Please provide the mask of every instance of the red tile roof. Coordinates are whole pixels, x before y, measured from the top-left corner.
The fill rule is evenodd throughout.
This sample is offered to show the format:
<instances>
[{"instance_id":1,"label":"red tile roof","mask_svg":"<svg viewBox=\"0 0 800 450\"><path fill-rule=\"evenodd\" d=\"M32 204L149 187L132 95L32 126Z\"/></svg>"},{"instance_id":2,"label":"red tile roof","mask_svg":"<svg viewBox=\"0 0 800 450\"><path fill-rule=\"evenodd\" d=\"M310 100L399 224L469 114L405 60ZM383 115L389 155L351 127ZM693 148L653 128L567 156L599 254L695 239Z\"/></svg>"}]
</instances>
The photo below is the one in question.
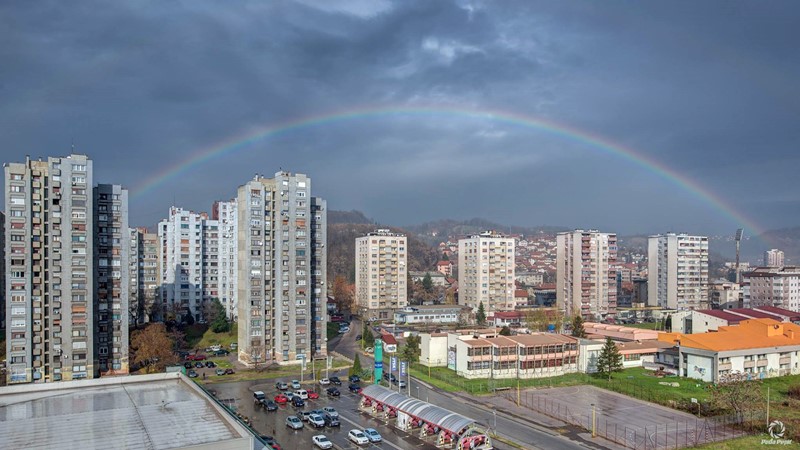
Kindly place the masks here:
<instances>
[{"instance_id":1,"label":"red tile roof","mask_svg":"<svg viewBox=\"0 0 800 450\"><path fill-rule=\"evenodd\" d=\"M747 318L721 310L700 310L697 312L728 321L729 324L737 324Z\"/></svg>"},{"instance_id":2,"label":"red tile roof","mask_svg":"<svg viewBox=\"0 0 800 450\"><path fill-rule=\"evenodd\" d=\"M746 318L761 318L772 319L782 321L782 318L775 315L767 313L762 311L758 311L751 309L739 308L734 309L729 309L725 311L746 316Z\"/></svg>"},{"instance_id":3,"label":"red tile roof","mask_svg":"<svg viewBox=\"0 0 800 450\"><path fill-rule=\"evenodd\" d=\"M789 317L791 321L800 320L800 312L797 312L785 309L772 306L759 306L754 308L759 310L778 315L783 316Z\"/></svg>"},{"instance_id":4,"label":"red tile roof","mask_svg":"<svg viewBox=\"0 0 800 450\"><path fill-rule=\"evenodd\" d=\"M387 333L382 333L381 336L382 341L383 340L384 344L393 345L397 345L397 341L395 337L391 334Z\"/></svg>"}]
</instances>

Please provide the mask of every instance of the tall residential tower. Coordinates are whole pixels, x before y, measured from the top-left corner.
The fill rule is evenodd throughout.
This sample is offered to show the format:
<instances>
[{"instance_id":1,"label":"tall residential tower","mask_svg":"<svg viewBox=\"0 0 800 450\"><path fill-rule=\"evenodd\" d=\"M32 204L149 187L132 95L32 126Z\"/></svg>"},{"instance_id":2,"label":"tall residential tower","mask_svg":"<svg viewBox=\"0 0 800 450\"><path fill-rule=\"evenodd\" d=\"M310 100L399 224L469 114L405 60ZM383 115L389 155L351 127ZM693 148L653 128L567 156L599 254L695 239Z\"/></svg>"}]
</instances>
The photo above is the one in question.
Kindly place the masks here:
<instances>
[{"instance_id":1,"label":"tall residential tower","mask_svg":"<svg viewBox=\"0 0 800 450\"><path fill-rule=\"evenodd\" d=\"M648 254L648 300L650 304L670 309L685 310L703 309L709 307L708 298L708 238L704 236L693 236L685 234L669 233L665 235L657 235L649 237Z\"/></svg>"},{"instance_id":2,"label":"tall residential tower","mask_svg":"<svg viewBox=\"0 0 800 450\"><path fill-rule=\"evenodd\" d=\"M356 302L358 309L362 312L364 317L384 319L393 317L393 312L407 306L407 239L405 235L392 232L386 229L381 229L356 239L355 248L356 280Z\"/></svg>"},{"instance_id":3,"label":"tall residential tower","mask_svg":"<svg viewBox=\"0 0 800 450\"><path fill-rule=\"evenodd\" d=\"M515 306L514 294L515 266L515 243L513 238L508 238L493 231L489 231L458 240L458 262L459 303L470 307L476 312L482 302L487 313L497 311L513 310Z\"/></svg>"},{"instance_id":4,"label":"tall residential tower","mask_svg":"<svg viewBox=\"0 0 800 450\"><path fill-rule=\"evenodd\" d=\"M617 257L617 238L615 233L602 233L595 230L586 231L578 230L571 232L563 232L557 234L557 288L556 295L558 307L565 311L568 318L580 314L587 320L599 320L607 316L616 314L617 294L617 277L615 268Z\"/></svg>"}]
</instances>

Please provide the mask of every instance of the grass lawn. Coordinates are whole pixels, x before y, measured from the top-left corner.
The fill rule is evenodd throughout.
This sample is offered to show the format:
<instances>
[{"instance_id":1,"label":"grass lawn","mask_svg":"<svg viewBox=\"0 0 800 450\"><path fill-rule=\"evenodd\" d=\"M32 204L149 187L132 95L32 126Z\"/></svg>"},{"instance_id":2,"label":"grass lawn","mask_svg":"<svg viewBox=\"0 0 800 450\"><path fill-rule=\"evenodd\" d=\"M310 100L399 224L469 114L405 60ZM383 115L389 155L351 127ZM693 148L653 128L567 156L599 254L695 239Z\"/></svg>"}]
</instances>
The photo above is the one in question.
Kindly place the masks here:
<instances>
[{"instance_id":1,"label":"grass lawn","mask_svg":"<svg viewBox=\"0 0 800 450\"><path fill-rule=\"evenodd\" d=\"M215 333L205 325L197 324L186 327L184 331L187 344L189 348L202 350L213 345L221 345L225 350L230 350L230 344L237 342L238 336L238 324L233 324L230 332L224 333Z\"/></svg>"},{"instance_id":2,"label":"grass lawn","mask_svg":"<svg viewBox=\"0 0 800 450\"><path fill-rule=\"evenodd\" d=\"M762 439L771 439L767 434L758 434L756 435L743 437L720 442L716 442L700 446L692 447L692 449L703 450L750 450L758 448L767 448L771 447L780 448L794 448L794 446L784 446L780 445L772 446L763 446L761 443Z\"/></svg>"},{"instance_id":3,"label":"grass lawn","mask_svg":"<svg viewBox=\"0 0 800 450\"><path fill-rule=\"evenodd\" d=\"M239 370L235 374L222 376L213 376L205 380L195 379L198 383L205 384L224 383L240 381L281 378L285 378L300 379L300 365L291 365L257 371L253 369L243 370ZM332 365L332 369L339 369L349 367L350 363L344 360L335 358ZM304 381L312 378L311 365L308 365L303 377ZM324 366L321 371L319 367L317 370L324 378ZM219 365L221 367L226 368L230 366ZM216 359L211 359L216 362Z\"/></svg>"},{"instance_id":4,"label":"grass lawn","mask_svg":"<svg viewBox=\"0 0 800 450\"><path fill-rule=\"evenodd\" d=\"M340 330L338 323L334 322L328 322L327 325L327 338L329 341L335 337L339 335L339 328Z\"/></svg>"}]
</instances>

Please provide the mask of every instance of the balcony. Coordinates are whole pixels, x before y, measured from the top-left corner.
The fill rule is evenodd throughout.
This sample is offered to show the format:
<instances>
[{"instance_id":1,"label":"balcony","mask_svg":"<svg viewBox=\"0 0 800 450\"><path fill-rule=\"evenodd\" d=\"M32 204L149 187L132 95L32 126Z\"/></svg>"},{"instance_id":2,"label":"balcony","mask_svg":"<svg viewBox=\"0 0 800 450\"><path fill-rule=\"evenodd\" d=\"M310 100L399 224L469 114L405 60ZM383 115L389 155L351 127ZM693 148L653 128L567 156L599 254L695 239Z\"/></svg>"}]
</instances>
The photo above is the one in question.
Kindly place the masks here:
<instances>
[{"instance_id":1,"label":"balcony","mask_svg":"<svg viewBox=\"0 0 800 450\"><path fill-rule=\"evenodd\" d=\"M759 367L764 367L768 365L768 360L766 359L759 359L756 364Z\"/></svg>"},{"instance_id":2,"label":"balcony","mask_svg":"<svg viewBox=\"0 0 800 450\"><path fill-rule=\"evenodd\" d=\"M754 368L755 366L755 361L745 361L744 364L744 368Z\"/></svg>"},{"instance_id":3,"label":"balcony","mask_svg":"<svg viewBox=\"0 0 800 450\"><path fill-rule=\"evenodd\" d=\"M784 356L779 359L779 364L783 365L784 364L790 364L791 362L791 357L789 356Z\"/></svg>"},{"instance_id":4,"label":"balcony","mask_svg":"<svg viewBox=\"0 0 800 450\"><path fill-rule=\"evenodd\" d=\"M732 364L730 363L720 363L718 366L718 370L720 371L731 370L732 366Z\"/></svg>"}]
</instances>

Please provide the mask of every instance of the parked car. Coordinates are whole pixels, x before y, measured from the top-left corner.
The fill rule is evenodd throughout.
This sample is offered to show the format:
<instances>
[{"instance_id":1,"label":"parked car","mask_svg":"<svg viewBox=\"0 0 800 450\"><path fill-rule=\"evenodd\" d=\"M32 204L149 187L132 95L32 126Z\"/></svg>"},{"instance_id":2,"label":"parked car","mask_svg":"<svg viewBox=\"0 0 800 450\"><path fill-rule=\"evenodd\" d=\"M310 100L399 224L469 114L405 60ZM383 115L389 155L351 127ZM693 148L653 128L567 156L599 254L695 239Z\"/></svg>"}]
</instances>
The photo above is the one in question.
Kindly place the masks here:
<instances>
[{"instance_id":1,"label":"parked car","mask_svg":"<svg viewBox=\"0 0 800 450\"><path fill-rule=\"evenodd\" d=\"M230 351L229 351L225 349L220 349L215 351L212 353L216 356L226 356L230 354Z\"/></svg>"},{"instance_id":2,"label":"parked car","mask_svg":"<svg viewBox=\"0 0 800 450\"><path fill-rule=\"evenodd\" d=\"M323 418L323 417L318 414L310 414L307 420L309 424L313 425L316 428L322 428L325 426L325 422Z\"/></svg>"},{"instance_id":3,"label":"parked car","mask_svg":"<svg viewBox=\"0 0 800 450\"><path fill-rule=\"evenodd\" d=\"M204 364L202 362L198 361L194 363L195 368L203 368L204 366Z\"/></svg>"},{"instance_id":4,"label":"parked car","mask_svg":"<svg viewBox=\"0 0 800 450\"><path fill-rule=\"evenodd\" d=\"M193 378L194 378L198 377L198 373L194 370L193 369L188 371L188 377Z\"/></svg>"},{"instance_id":5,"label":"parked car","mask_svg":"<svg viewBox=\"0 0 800 450\"><path fill-rule=\"evenodd\" d=\"M270 436L266 435L263 435L259 436L264 443L268 446L274 450L282 450L280 446L274 438Z\"/></svg>"},{"instance_id":6,"label":"parked car","mask_svg":"<svg viewBox=\"0 0 800 450\"><path fill-rule=\"evenodd\" d=\"M340 427L340 422L338 418L339 417L332 417L329 413L328 415L327 413L322 416L325 421L326 426L331 427Z\"/></svg>"},{"instance_id":7,"label":"parked car","mask_svg":"<svg viewBox=\"0 0 800 450\"><path fill-rule=\"evenodd\" d=\"M289 386L288 385L286 382L276 382L275 387L279 390L287 390Z\"/></svg>"},{"instance_id":8,"label":"parked car","mask_svg":"<svg viewBox=\"0 0 800 450\"><path fill-rule=\"evenodd\" d=\"M266 398L266 394L262 391L254 391L253 395L254 399L254 403L260 405Z\"/></svg>"},{"instance_id":9,"label":"parked car","mask_svg":"<svg viewBox=\"0 0 800 450\"><path fill-rule=\"evenodd\" d=\"M267 411L275 411L278 409L278 405L275 401L271 400L267 400L263 402L262 403L262 404Z\"/></svg>"},{"instance_id":10,"label":"parked car","mask_svg":"<svg viewBox=\"0 0 800 450\"><path fill-rule=\"evenodd\" d=\"M368 428L363 431L365 435L366 435L370 442L375 443L383 441L381 436L375 429L371 428Z\"/></svg>"},{"instance_id":11,"label":"parked car","mask_svg":"<svg viewBox=\"0 0 800 450\"><path fill-rule=\"evenodd\" d=\"M302 421L295 416L288 416L285 422L287 426L295 430L302 429L303 425Z\"/></svg>"},{"instance_id":12,"label":"parked car","mask_svg":"<svg viewBox=\"0 0 800 450\"><path fill-rule=\"evenodd\" d=\"M217 376L221 376L225 375L225 370L220 368L219 368L215 370L215 372Z\"/></svg>"},{"instance_id":13,"label":"parked car","mask_svg":"<svg viewBox=\"0 0 800 450\"><path fill-rule=\"evenodd\" d=\"M193 363L188 361L184 363L184 367L187 369L192 369L193 367Z\"/></svg>"},{"instance_id":14,"label":"parked car","mask_svg":"<svg viewBox=\"0 0 800 450\"><path fill-rule=\"evenodd\" d=\"M369 439L361 430L353 429L348 432L348 439L357 444L358 445L364 445L369 444Z\"/></svg>"},{"instance_id":15,"label":"parked car","mask_svg":"<svg viewBox=\"0 0 800 450\"><path fill-rule=\"evenodd\" d=\"M296 416L300 419L305 422L307 422L309 418L312 413L309 411L301 411L296 414Z\"/></svg>"},{"instance_id":16,"label":"parked car","mask_svg":"<svg viewBox=\"0 0 800 450\"><path fill-rule=\"evenodd\" d=\"M331 417L338 418L339 416L338 412L337 411L334 407L328 406L326 406L322 408L323 412L331 416Z\"/></svg>"},{"instance_id":17,"label":"parked car","mask_svg":"<svg viewBox=\"0 0 800 450\"><path fill-rule=\"evenodd\" d=\"M292 392L288 391L283 393L288 399L291 402L296 395Z\"/></svg>"},{"instance_id":18,"label":"parked car","mask_svg":"<svg viewBox=\"0 0 800 450\"><path fill-rule=\"evenodd\" d=\"M402 388L406 388L407 384L405 380L398 380L398 387L402 389Z\"/></svg>"},{"instance_id":19,"label":"parked car","mask_svg":"<svg viewBox=\"0 0 800 450\"><path fill-rule=\"evenodd\" d=\"M349 388L350 392L356 393L360 393L362 389L360 385L358 384L350 384L348 388Z\"/></svg>"},{"instance_id":20,"label":"parked car","mask_svg":"<svg viewBox=\"0 0 800 450\"><path fill-rule=\"evenodd\" d=\"M338 397L340 396L340 392L337 388L333 387L331 387L326 390L327 395L331 397Z\"/></svg>"},{"instance_id":21,"label":"parked car","mask_svg":"<svg viewBox=\"0 0 800 450\"><path fill-rule=\"evenodd\" d=\"M301 398L298 396L294 396L292 399L292 405L296 407L304 407L305 405L305 401Z\"/></svg>"},{"instance_id":22,"label":"parked car","mask_svg":"<svg viewBox=\"0 0 800 450\"><path fill-rule=\"evenodd\" d=\"M331 383L330 379L326 378L323 378L319 380L319 384L325 386L325 385L329 385Z\"/></svg>"},{"instance_id":23,"label":"parked car","mask_svg":"<svg viewBox=\"0 0 800 450\"><path fill-rule=\"evenodd\" d=\"M367 347L365 350L366 353L368 353L372 354L374 351L374 347Z\"/></svg>"},{"instance_id":24,"label":"parked car","mask_svg":"<svg viewBox=\"0 0 800 450\"><path fill-rule=\"evenodd\" d=\"M342 383L339 377L335 376L330 378L330 382L335 385L341 385Z\"/></svg>"},{"instance_id":25,"label":"parked car","mask_svg":"<svg viewBox=\"0 0 800 450\"><path fill-rule=\"evenodd\" d=\"M319 399L319 393L315 391L311 390L309 390L308 393L308 399L314 400L315 399Z\"/></svg>"},{"instance_id":26,"label":"parked car","mask_svg":"<svg viewBox=\"0 0 800 450\"><path fill-rule=\"evenodd\" d=\"M299 389L295 391L295 395L299 397L304 400L307 400L308 398L308 391L301 389Z\"/></svg>"},{"instance_id":27,"label":"parked car","mask_svg":"<svg viewBox=\"0 0 800 450\"><path fill-rule=\"evenodd\" d=\"M358 334L355 339L355 341L360 341L362 339L362 335L360 334Z\"/></svg>"},{"instance_id":28,"label":"parked car","mask_svg":"<svg viewBox=\"0 0 800 450\"><path fill-rule=\"evenodd\" d=\"M213 361L207 361L206 360L205 367L209 368L213 368L217 366L216 365Z\"/></svg>"},{"instance_id":29,"label":"parked car","mask_svg":"<svg viewBox=\"0 0 800 450\"><path fill-rule=\"evenodd\" d=\"M278 404L284 404L288 403L289 399L284 395L283 394L279 394L274 397L274 401Z\"/></svg>"},{"instance_id":30,"label":"parked car","mask_svg":"<svg viewBox=\"0 0 800 450\"><path fill-rule=\"evenodd\" d=\"M349 377L349 381L352 383L359 383L360 381L360 377L357 375L352 375Z\"/></svg>"},{"instance_id":31,"label":"parked car","mask_svg":"<svg viewBox=\"0 0 800 450\"><path fill-rule=\"evenodd\" d=\"M195 361L203 361L206 359L206 355L204 354L196 354L195 356L194 354L192 359ZM191 355L190 356L191 358Z\"/></svg>"},{"instance_id":32,"label":"parked car","mask_svg":"<svg viewBox=\"0 0 800 450\"><path fill-rule=\"evenodd\" d=\"M225 373L229 375L232 374L236 373L235 372L232 368L227 368L226 370L225 368Z\"/></svg>"},{"instance_id":33,"label":"parked car","mask_svg":"<svg viewBox=\"0 0 800 450\"><path fill-rule=\"evenodd\" d=\"M312 437L312 441L316 447L325 450L333 448L333 444L325 435L317 435Z\"/></svg>"},{"instance_id":34,"label":"parked car","mask_svg":"<svg viewBox=\"0 0 800 450\"><path fill-rule=\"evenodd\" d=\"M301 389L301 385L299 381L297 380L291 380L290 384L292 389L296 390Z\"/></svg>"}]
</instances>

